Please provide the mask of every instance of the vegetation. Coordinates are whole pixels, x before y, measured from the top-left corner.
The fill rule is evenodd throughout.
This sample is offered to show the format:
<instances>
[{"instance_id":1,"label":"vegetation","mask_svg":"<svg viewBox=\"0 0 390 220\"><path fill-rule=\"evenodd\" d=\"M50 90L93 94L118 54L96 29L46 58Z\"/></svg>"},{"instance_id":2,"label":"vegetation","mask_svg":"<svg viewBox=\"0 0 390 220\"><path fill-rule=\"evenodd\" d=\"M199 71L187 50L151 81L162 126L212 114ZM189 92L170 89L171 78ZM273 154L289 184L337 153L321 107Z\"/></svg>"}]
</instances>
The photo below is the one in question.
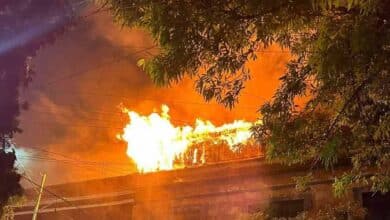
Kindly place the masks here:
<instances>
[{"instance_id":1,"label":"vegetation","mask_svg":"<svg viewBox=\"0 0 390 220\"><path fill-rule=\"evenodd\" d=\"M257 58L257 52L273 44L289 49L293 57L287 65L286 71L280 79L281 83L272 100L264 104L260 109L261 116L263 123L253 128L256 139L265 146L267 159L288 164L299 163L311 163L313 167L320 165L330 169L342 159L348 159L352 165L350 172L336 178L334 185L336 195L341 196L352 183L369 184L374 191L387 192L390 188L390 73L390 12L390 0L283 0L279 1L261 0L178 0L168 1L142 0L104 0L105 4L111 9L117 21L126 26L139 26L148 30L162 49L159 55L147 60L138 62L158 85L167 85L179 81L186 75L196 78L196 90L208 101L213 99L232 109L237 101L241 91L252 73L246 67L246 63ZM297 105L299 99L307 100L304 105Z\"/></svg>"},{"instance_id":2,"label":"vegetation","mask_svg":"<svg viewBox=\"0 0 390 220\"><path fill-rule=\"evenodd\" d=\"M15 161L16 161L16 157L14 152L7 152L4 150L0 150L0 218L2 215L4 210L3 209L4 206L10 203L10 199L14 196L21 196L23 192L22 188L20 184L21 175L17 173L14 167Z\"/></svg>"}]
</instances>

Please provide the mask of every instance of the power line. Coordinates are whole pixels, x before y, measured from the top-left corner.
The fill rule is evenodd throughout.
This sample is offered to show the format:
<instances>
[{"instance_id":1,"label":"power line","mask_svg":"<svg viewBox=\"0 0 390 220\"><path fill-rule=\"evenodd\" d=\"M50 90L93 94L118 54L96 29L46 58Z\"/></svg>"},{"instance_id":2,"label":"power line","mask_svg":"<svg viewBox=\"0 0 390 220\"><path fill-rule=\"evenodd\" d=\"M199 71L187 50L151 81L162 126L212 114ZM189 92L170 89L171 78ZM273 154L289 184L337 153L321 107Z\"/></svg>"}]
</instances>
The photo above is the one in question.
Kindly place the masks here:
<instances>
[{"instance_id":1,"label":"power line","mask_svg":"<svg viewBox=\"0 0 390 220\"><path fill-rule=\"evenodd\" d=\"M113 166L117 166L130 167L132 166L128 163L119 162L107 161L95 161L81 160L73 158L67 157L70 159L61 159L53 157L47 156L20 156L17 158L36 159L50 160L57 161L67 163L76 163L89 165L93 166L96 165L100 166L103 165L108 166L106 165Z\"/></svg>"},{"instance_id":2,"label":"power line","mask_svg":"<svg viewBox=\"0 0 390 220\"><path fill-rule=\"evenodd\" d=\"M120 191L107 193L92 194L84 196L80 196L68 197L67 200L74 202L83 201L77 208L83 209L87 208L102 207L116 205L125 204L134 202L134 191L130 190L124 190ZM56 205L59 199L55 198L56 199L47 199L41 202L43 206L39 212L41 213L55 212L67 216L61 211L65 211L75 209L74 207L63 207L65 206L57 207ZM27 215L32 214L32 211L18 211L13 214L18 215ZM111 198L116 197L115 201L104 201L104 198ZM20 207L32 207L32 202L25 204ZM131 198L125 199L121 196L126 196L124 195L131 196ZM48 208L54 204L56 206L53 208ZM92 200L91 202L85 203L86 200Z\"/></svg>"},{"instance_id":3,"label":"power line","mask_svg":"<svg viewBox=\"0 0 390 220\"><path fill-rule=\"evenodd\" d=\"M74 124L66 123L58 121L54 121L52 120L48 122L45 122L34 120L25 119L24 121L36 124L45 125L49 125L47 126L54 125L52 126L62 125L68 127L84 127L88 128L105 129L113 129L122 131L125 127L126 125L124 124L123 126L119 127L107 125L100 125L80 124ZM190 122L191 121L174 119L168 119L172 122L179 124L189 125L193 125L195 124L195 120ZM208 121L210 120L206 120L204 121ZM181 125L176 125L179 126Z\"/></svg>"},{"instance_id":4,"label":"power line","mask_svg":"<svg viewBox=\"0 0 390 220\"><path fill-rule=\"evenodd\" d=\"M129 165L127 168L122 165L123 166L117 166L113 167L112 165L98 164L86 164L74 162L57 160L48 158L47 159L43 158L25 157L26 156L22 157L17 158L21 160L36 161L47 162L60 163L68 165L68 166L77 167L83 170L83 173L85 173L85 168L89 168L94 170L87 170L87 171L95 173L101 173L102 176L107 176L107 174L113 175L116 176L133 173L131 171L130 173L132 167ZM105 173L105 175L102 174Z\"/></svg>"},{"instance_id":5,"label":"power line","mask_svg":"<svg viewBox=\"0 0 390 220\"><path fill-rule=\"evenodd\" d=\"M16 162L16 166L23 170L23 173L31 179L32 179L30 175L28 174L27 170L22 163L21 164L18 160L14 161ZM34 191L38 194L39 192L35 187L35 185L34 185L30 182L29 182L33 187Z\"/></svg>"},{"instance_id":6,"label":"power line","mask_svg":"<svg viewBox=\"0 0 390 220\"><path fill-rule=\"evenodd\" d=\"M46 189L48 188L43 188L44 191L57 198L65 202L79 210L79 213L83 212L86 216L88 216L86 212L78 207L78 206L74 204L65 198L55 193L50 190ZM40 187L40 184L37 183L25 175L22 174L22 177L37 187Z\"/></svg>"},{"instance_id":7,"label":"power line","mask_svg":"<svg viewBox=\"0 0 390 220\"><path fill-rule=\"evenodd\" d=\"M123 122L123 119L127 119L128 115L125 113L121 111L105 111L91 110L91 108L86 108L88 109L81 109L82 111L78 116L79 119L89 119L95 121L111 122L115 123L117 122L119 123ZM44 114L48 116L65 116L63 117L70 116L66 114L68 113L64 113L53 111L45 111L34 109L30 109L26 111L42 114ZM108 118L103 118L98 116L100 115L107 115L111 116ZM240 116L254 116L251 114L240 114ZM174 104L173 105L169 105L169 107L178 107L178 105ZM207 107L209 108L211 107L206 105L203 107ZM145 113L145 115L151 114L149 113ZM94 115L98 117L90 117ZM134 110L128 109L132 112ZM72 109L72 110L77 111L76 109ZM240 107L236 109L240 110ZM111 119L111 118L115 118L117 119ZM255 113L255 110L254 112L251 113ZM112 120L106 120L110 119Z\"/></svg>"},{"instance_id":8,"label":"power line","mask_svg":"<svg viewBox=\"0 0 390 220\"><path fill-rule=\"evenodd\" d=\"M50 86L62 80L64 80L72 78L78 76L83 75L92 71L111 64L118 62L127 58L129 58L129 56L134 55L145 52L148 52L153 49L158 48L156 47L158 46L154 45L153 46L145 47L138 47L143 49L140 49L140 50L125 54L126 55L113 56L115 57L111 60L107 62L102 63L92 68L85 70L75 72L56 79L43 84L40 86ZM273 51L269 51L265 50L261 51L260 50L256 52L267 53L289 53L289 51L282 51L284 50L276 51L278 50ZM130 47L133 48L137 48L135 47Z\"/></svg>"},{"instance_id":9,"label":"power line","mask_svg":"<svg viewBox=\"0 0 390 220\"><path fill-rule=\"evenodd\" d=\"M31 148L38 151L45 152L45 153L57 155L68 159L74 160L78 160L79 159L75 159L71 157L68 157L70 156L63 154L65 153L62 153L51 151L37 147L28 146L30 147L24 149L29 149Z\"/></svg>"},{"instance_id":10,"label":"power line","mask_svg":"<svg viewBox=\"0 0 390 220\"><path fill-rule=\"evenodd\" d=\"M117 165L103 164L105 163L99 164L88 164L84 163L81 161L71 161L55 159L56 158L33 156L21 156L17 158L20 160L38 161L47 162L62 163L62 164L83 169L83 172L87 171L95 173L101 173L102 176L106 176L108 174L116 176L120 175L129 174L132 167L132 166L128 165L126 168L124 165ZM94 170L95 172L91 170L85 170L86 166L87 167ZM107 174L103 175L103 173Z\"/></svg>"},{"instance_id":11,"label":"power line","mask_svg":"<svg viewBox=\"0 0 390 220\"><path fill-rule=\"evenodd\" d=\"M91 117L90 118L91 114L84 115L80 115L78 121L85 123L91 123L89 124L76 124L72 123L70 124L63 121L54 120L46 121L48 122L43 121L39 121L27 119L26 120L34 123L43 124L55 124L57 123L63 125L67 125L71 127L81 127L104 128L111 128L123 130L122 124L127 123L128 119L128 115L126 113L119 111L99 111L95 110L97 111L92 111L97 117ZM62 113L57 112L53 111L45 111L30 109L29 111L36 113L43 114L48 117L63 116L67 116ZM170 118L170 121L188 124L194 124L196 120L188 120L176 119ZM110 116L108 119L111 119L111 120L107 120L107 118L103 118L97 116L101 114L109 114ZM253 115L248 114L244 115L239 114L243 117L247 116L248 117ZM112 126L112 124L121 124L120 127ZM109 123L107 125L103 125L99 124L99 122ZM81 119L89 119L87 120L83 120ZM98 124L90 124L92 123L96 123ZM110 118L115 118L114 120ZM144 114L149 115L150 114Z\"/></svg>"},{"instance_id":12,"label":"power line","mask_svg":"<svg viewBox=\"0 0 390 220\"><path fill-rule=\"evenodd\" d=\"M144 52L153 49L157 47L154 45L152 46L143 48L143 49L130 53L124 54L126 55L122 55L115 57L114 55L114 58L107 62L102 63L90 69L79 71L71 73L48 82L40 85L42 87L52 86L52 85L61 81L69 79L74 77L83 75L92 71L100 68L117 62L124 59L128 58L133 55Z\"/></svg>"},{"instance_id":13,"label":"power line","mask_svg":"<svg viewBox=\"0 0 390 220\"><path fill-rule=\"evenodd\" d=\"M39 112L35 113L42 114L40 113L45 114L45 119L43 120L36 120L28 118L23 120L25 121L38 124L45 125L63 125L69 127L85 127L96 128L107 129L112 128L118 130L122 130L125 123L124 120L110 120L99 118L94 118L90 117L86 118L82 117L76 119L71 117L67 117L66 122L63 120L58 120L56 119L56 115L47 115L47 113ZM80 123L72 123L70 122L74 120Z\"/></svg>"},{"instance_id":14,"label":"power line","mask_svg":"<svg viewBox=\"0 0 390 220\"><path fill-rule=\"evenodd\" d=\"M191 105L196 105L209 107L212 106L221 106L222 108L222 105L217 103L199 102L175 99L160 99L144 96L137 95L137 96L132 95L131 97L127 96L112 94L97 93L85 92L62 91L61 91L57 91L59 94L64 95L72 95L76 94L81 95L97 97L110 97L119 98L124 100L141 101L146 101L162 103L180 104ZM239 105L239 104L234 108L237 109L258 109L259 107L260 106L243 105ZM266 100L267 98L256 95L253 95L249 93L242 93L258 98L262 100ZM117 112L113 112L116 113L122 113L119 111ZM52 93L56 91L50 91Z\"/></svg>"},{"instance_id":15,"label":"power line","mask_svg":"<svg viewBox=\"0 0 390 220\"><path fill-rule=\"evenodd\" d=\"M122 166L130 166L128 163L111 161L96 161L82 160L65 155L62 153L51 151L36 147L29 147L24 149L28 150L31 148L37 151L40 151L45 153L49 156L45 158L44 156L20 156L23 157L27 158L44 159L53 159L59 161L70 162L74 162L87 164L94 165L103 165ZM49 154L61 156L62 157L66 159L59 159L55 157L50 157Z\"/></svg>"},{"instance_id":16,"label":"power line","mask_svg":"<svg viewBox=\"0 0 390 220\"><path fill-rule=\"evenodd\" d=\"M100 129L110 129L123 130L124 127L119 127L107 125L108 126L103 125L99 125L81 124L71 124L58 121L50 121L46 122L34 120L26 119L22 120L25 121L27 121L33 123L33 124L50 125L58 125L58 124L67 126L68 127L84 127Z\"/></svg>"},{"instance_id":17,"label":"power line","mask_svg":"<svg viewBox=\"0 0 390 220\"><path fill-rule=\"evenodd\" d=\"M48 155L46 156L18 156L18 159L25 160L34 160L39 161L52 162L63 163L69 165L73 165L85 168L85 166L96 169L99 167L106 169L110 169L109 172L116 175L120 174L129 173L129 172L133 167L132 165L128 163L108 161L90 161L82 160L70 157L61 153L50 151L36 147L30 147L24 149L28 149L32 148L38 151L44 152ZM49 154L54 155L58 155L67 159L58 159L60 158L50 156ZM118 170L118 168L122 169ZM99 170L100 172L103 170ZM118 172L117 171L120 171L120 173ZM106 171L105 169L104 172Z\"/></svg>"}]
</instances>

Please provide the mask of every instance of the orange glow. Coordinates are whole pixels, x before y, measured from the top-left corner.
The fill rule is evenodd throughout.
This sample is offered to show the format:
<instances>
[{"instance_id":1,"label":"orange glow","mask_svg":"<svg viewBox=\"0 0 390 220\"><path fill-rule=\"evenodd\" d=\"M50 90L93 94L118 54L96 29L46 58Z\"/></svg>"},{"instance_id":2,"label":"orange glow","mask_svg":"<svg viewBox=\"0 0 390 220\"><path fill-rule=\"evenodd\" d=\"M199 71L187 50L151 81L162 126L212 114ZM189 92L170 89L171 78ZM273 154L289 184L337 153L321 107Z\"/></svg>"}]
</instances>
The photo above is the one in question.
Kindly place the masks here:
<instances>
[{"instance_id":1,"label":"orange glow","mask_svg":"<svg viewBox=\"0 0 390 220\"><path fill-rule=\"evenodd\" d=\"M137 169L141 172L149 172L161 170L170 170L176 168L175 161L180 160L187 150L189 146L207 142L207 144L226 144L232 152L237 150L237 145L248 143L251 139L252 135L250 129L254 123L241 120L237 120L231 123L225 124L218 126L213 125L210 121L205 121L200 119L196 119L194 127L188 125L184 126L176 126L172 124L168 113L169 109L167 105L162 105L161 114L153 113L147 116L142 116L136 112L126 109L122 110L129 115L130 121L125 127L122 134L117 137L128 143L127 155L133 159L137 166ZM195 149L193 163L197 163L197 151ZM203 157L200 162L205 163Z\"/></svg>"}]
</instances>

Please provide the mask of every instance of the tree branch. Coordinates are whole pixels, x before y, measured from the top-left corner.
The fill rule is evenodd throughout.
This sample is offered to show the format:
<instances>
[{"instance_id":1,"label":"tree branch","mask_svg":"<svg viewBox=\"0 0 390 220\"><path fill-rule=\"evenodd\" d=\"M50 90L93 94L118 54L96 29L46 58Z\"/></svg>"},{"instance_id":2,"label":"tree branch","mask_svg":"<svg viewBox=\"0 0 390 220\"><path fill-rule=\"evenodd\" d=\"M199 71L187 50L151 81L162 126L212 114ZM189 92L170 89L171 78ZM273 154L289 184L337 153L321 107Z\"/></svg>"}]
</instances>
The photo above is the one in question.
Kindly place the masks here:
<instances>
[{"instance_id":1,"label":"tree branch","mask_svg":"<svg viewBox=\"0 0 390 220\"><path fill-rule=\"evenodd\" d=\"M344 104L342 108L337 115L333 121L330 125L326 133L325 134L325 139L328 138L329 135L334 127L340 119L341 117L345 112L345 111L350 104L359 94L364 88L364 87L372 81L374 77L374 75L370 75L367 79L362 82L355 90L349 98Z\"/></svg>"},{"instance_id":2,"label":"tree branch","mask_svg":"<svg viewBox=\"0 0 390 220\"><path fill-rule=\"evenodd\" d=\"M352 102L359 94L364 88L367 85L372 82L373 79L376 74L372 74L359 85L348 99L344 104L342 108L334 119L333 121L328 128L324 135L323 141L327 140L333 129L337 123L341 118L341 117L345 112L347 108ZM311 167L311 169L313 169L320 159L320 156L317 156L317 157L314 161Z\"/></svg>"}]
</instances>

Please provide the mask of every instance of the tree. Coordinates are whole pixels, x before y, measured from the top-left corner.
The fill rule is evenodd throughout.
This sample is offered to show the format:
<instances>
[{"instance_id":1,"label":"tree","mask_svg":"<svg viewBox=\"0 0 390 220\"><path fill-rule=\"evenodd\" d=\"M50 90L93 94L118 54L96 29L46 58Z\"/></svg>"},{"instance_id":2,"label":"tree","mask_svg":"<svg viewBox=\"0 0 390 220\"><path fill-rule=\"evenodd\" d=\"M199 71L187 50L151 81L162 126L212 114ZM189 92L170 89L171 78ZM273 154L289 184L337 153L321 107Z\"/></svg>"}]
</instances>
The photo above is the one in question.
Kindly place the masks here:
<instances>
[{"instance_id":1,"label":"tree","mask_svg":"<svg viewBox=\"0 0 390 220\"><path fill-rule=\"evenodd\" d=\"M3 211L3 207L9 203L11 198L17 196L21 196L23 192L22 187L20 183L21 175L15 171L14 165L16 160L15 152L11 151L7 152L3 147L0 151L0 189L0 218L2 217ZM3 143L4 145L7 143Z\"/></svg>"},{"instance_id":2,"label":"tree","mask_svg":"<svg viewBox=\"0 0 390 220\"><path fill-rule=\"evenodd\" d=\"M33 0L29 1L21 0L3 0L0 4L0 39L1 43L0 50L0 217L3 208L12 196L22 194L22 189L19 182L21 177L17 172L15 166L16 156L14 151L10 150L9 140L17 132L21 132L18 119L21 109L27 109L27 103L21 103L19 99L19 90L30 82L34 73L31 63L31 58L39 48L48 43L53 42L58 34L62 33L67 25L71 24L73 13L72 5L70 1L58 0Z\"/></svg>"},{"instance_id":3,"label":"tree","mask_svg":"<svg viewBox=\"0 0 390 220\"><path fill-rule=\"evenodd\" d=\"M298 163L311 163L313 167L320 165L330 169L342 159L348 159L352 166L350 172L336 178L334 185L335 193L340 196L350 184L359 182L371 185L374 191L388 192L390 185L390 110L390 12L390 0L285 0L281 1L259 0L175 0L171 1L139 0L105 0L117 20L125 26L138 26L148 29L161 48L161 52L157 56L138 62L158 85L167 85L179 81L186 75L196 78L195 88L208 101L213 99L232 109L251 73L245 66L246 62L257 58L256 51L266 48L274 43L289 49L293 57L287 65L287 70L280 79L281 83L272 100L264 104L260 109L262 124L253 128L255 138L266 148L266 157L271 160L289 164ZM297 101L303 97L307 102L299 107Z\"/></svg>"}]
</instances>

